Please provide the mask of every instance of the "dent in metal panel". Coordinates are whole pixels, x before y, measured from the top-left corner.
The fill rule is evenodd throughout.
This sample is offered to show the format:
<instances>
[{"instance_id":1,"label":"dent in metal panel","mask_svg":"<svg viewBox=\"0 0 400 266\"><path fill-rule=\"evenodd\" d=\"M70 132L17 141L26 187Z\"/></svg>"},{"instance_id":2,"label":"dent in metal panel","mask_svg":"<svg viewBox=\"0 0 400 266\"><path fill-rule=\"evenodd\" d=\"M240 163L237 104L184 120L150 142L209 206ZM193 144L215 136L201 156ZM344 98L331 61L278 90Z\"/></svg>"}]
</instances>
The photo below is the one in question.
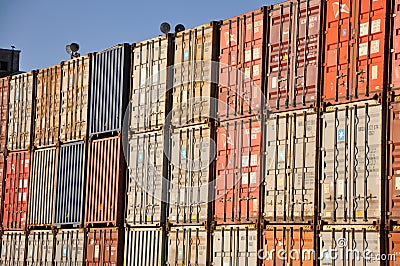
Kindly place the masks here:
<instances>
[{"instance_id":1,"label":"dent in metal panel","mask_svg":"<svg viewBox=\"0 0 400 266\"><path fill-rule=\"evenodd\" d=\"M84 261L85 238L85 234L84 230L80 229L73 229L71 230L59 230L56 236L54 252L55 252L54 257L54 265L58 266L71 265L83 265Z\"/></svg>"},{"instance_id":2,"label":"dent in metal panel","mask_svg":"<svg viewBox=\"0 0 400 266\"><path fill-rule=\"evenodd\" d=\"M25 232L21 231L5 231L2 236L0 261L2 265L23 265L25 260L26 237Z\"/></svg>"},{"instance_id":3,"label":"dent in metal panel","mask_svg":"<svg viewBox=\"0 0 400 266\"><path fill-rule=\"evenodd\" d=\"M27 251L26 258L27 265L41 265L48 266L52 265L53 259L54 237L52 231L31 231L28 237Z\"/></svg>"},{"instance_id":4,"label":"dent in metal panel","mask_svg":"<svg viewBox=\"0 0 400 266\"><path fill-rule=\"evenodd\" d=\"M69 144L60 145L58 171L55 206L55 216L54 225L60 225L64 224L83 225L83 211L84 201L83 197L84 185L84 177L86 165L85 144L83 141Z\"/></svg>"}]
</instances>

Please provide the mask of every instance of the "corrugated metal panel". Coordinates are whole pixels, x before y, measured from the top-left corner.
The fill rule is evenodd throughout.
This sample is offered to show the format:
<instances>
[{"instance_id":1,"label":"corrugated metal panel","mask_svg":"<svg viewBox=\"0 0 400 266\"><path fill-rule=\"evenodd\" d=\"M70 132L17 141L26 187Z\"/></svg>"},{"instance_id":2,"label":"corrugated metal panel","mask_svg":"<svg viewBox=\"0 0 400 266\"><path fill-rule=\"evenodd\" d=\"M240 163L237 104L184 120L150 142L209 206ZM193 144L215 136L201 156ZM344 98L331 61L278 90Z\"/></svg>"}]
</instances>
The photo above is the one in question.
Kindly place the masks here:
<instances>
[{"instance_id":1,"label":"corrugated metal panel","mask_svg":"<svg viewBox=\"0 0 400 266\"><path fill-rule=\"evenodd\" d=\"M381 160L385 159L381 157L382 141L382 107L373 101L331 106L322 116L322 143L321 148L322 152L321 159L322 173L320 182L321 186L321 219L330 223L350 223L354 224L380 222L382 205L381 198L382 189L376 189L381 187Z\"/></svg>"},{"instance_id":2,"label":"corrugated metal panel","mask_svg":"<svg viewBox=\"0 0 400 266\"><path fill-rule=\"evenodd\" d=\"M9 94L9 77L0 79L0 151L5 152L6 150L7 130L8 116Z\"/></svg>"},{"instance_id":3,"label":"corrugated metal panel","mask_svg":"<svg viewBox=\"0 0 400 266\"><path fill-rule=\"evenodd\" d=\"M85 251L85 233L83 229L68 229L64 230L59 230L56 236L54 252L54 265L58 266L75 265L73 266L83 265L85 261L84 259Z\"/></svg>"},{"instance_id":4,"label":"corrugated metal panel","mask_svg":"<svg viewBox=\"0 0 400 266\"><path fill-rule=\"evenodd\" d=\"M32 122L34 113L33 100L35 94L36 80L36 74L33 72L17 75L11 77L9 92L9 105L7 149L11 151L24 150L30 149L32 142L33 128L33 122Z\"/></svg>"},{"instance_id":5,"label":"corrugated metal panel","mask_svg":"<svg viewBox=\"0 0 400 266\"><path fill-rule=\"evenodd\" d=\"M95 140L89 144L88 161L86 188L86 206L85 210L86 216L85 221L85 225L96 224L111 224L117 227L123 221L123 217L125 197L125 170L124 159L121 148L121 140L119 136L105 139Z\"/></svg>"},{"instance_id":6,"label":"corrugated metal panel","mask_svg":"<svg viewBox=\"0 0 400 266\"><path fill-rule=\"evenodd\" d=\"M219 92L218 99L225 104L218 104L218 117L223 120L227 119L236 118L240 116L255 114L259 113L262 107L262 101L263 97L262 92L265 79L264 63L265 52L263 48L264 36L267 31L266 14L266 7L223 21L221 26L220 35L220 55Z\"/></svg>"},{"instance_id":7,"label":"corrugated metal panel","mask_svg":"<svg viewBox=\"0 0 400 266\"><path fill-rule=\"evenodd\" d=\"M396 266L399 264L400 260L400 233L398 232L389 232L388 237L389 244L388 247L387 253L390 257L391 255L390 259L387 259L388 263L391 263L388 265Z\"/></svg>"},{"instance_id":8,"label":"corrugated metal panel","mask_svg":"<svg viewBox=\"0 0 400 266\"><path fill-rule=\"evenodd\" d=\"M37 77L36 98L36 105L35 134L34 145L37 147L51 146L57 144L59 139L60 115L61 93L62 75L61 71L62 65L57 65L49 68L39 70Z\"/></svg>"},{"instance_id":9,"label":"corrugated metal panel","mask_svg":"<svg viewBox=\"0 0 400 266\"><path fill-rule=\"evenodd\" d=\"M78 226L83 224L84 190L85 183L86 159L86 152L85 143L82 141L62 145L60 146L58 168L57 185L56 192L54 225L58 226L70 224Z\"/></svg>"},{"instance_id":10,"label":"corrugated metal panel","mask_svg":"<svg viewBox=\"0 0 400 266\"><path fill-rule=\"evenodd\" d=\"M2 265L24 265L25 257L26 240L26 236L24 231L5 231L2 235L1 248L1 252L0 261Z\"/></svg>"},{"instance_id":11,"label":"corrugated metal panel","mask_svg":"<svg viewBox=\"0 0 400 266\"><path fill-rule=\"evenodd\" d=\"M210 97L216 98L217 94L217 64L211 63L218 61L219 43L218 25L215 21L205 25L183 31L175 34L174 74L173 89L173 107L171 114L172 124L177 127L201 123L207 121L210 117L214 118L216 114L216 107L214 102L210 100Z\"/></svg>"},{"instance_id":12,"label":"corrugated metal panel","mask_svg":"<svg viewBox=\"0 0 400 266\"><path fill-rule=\"evenodd\" d=\"M388 151L388 167L387 171L389 187L388 196L389 201L388 208L388 218L393 222L400 225L400 171L399 158L400 136L398 133L400 129L400 97L396 97L396 101L389 104L388 127L388 142L389 146Z\"/></svg>"},{"instance_id":13,"label":"corrugated metal panel","mask_svg":"<svg viewBox=\"0 0 400 266\"><path fill-rule=\"evenodd\" d=\"M139 43L133 44L132 64L131 113L130 128L134 133L160 129L164 126L166 116L169 110L170 100L168 96L171 88L172 74L172 70L170 66L173 60L172 56L173 48L172 38L169 36L162 36L157 38L152 39Z\"/></svg>"},{"instance_id":14,"label":"corrugated metal panel","mask_svg":"<svg viewBox=\"0 0 400 266\"><path fill-rule=\"evenodd\" d=\"M312 109L304 109L306 110L293 111L273 114L267 119L265 127L266 140L265 147L265 187L264 210L264 217L268 222L275 223L289 222L290 223L302 223L312 221L314 216L315 198L316 159L317 145L316 141L317 115Z\"/></svg>"},{"instance_id":15,"label":"corrugated metal panel","mask_svg":"<svg viewBox=\"0 0 400 266\"><path fill-rule=\"evenodd\" d=\"M5 180L4 197L3 220L3 228L6 230L24 230L27 224L28 195L29 189L30 156L30 152L15 152L9 154L7 158L6 175Z\"/></svg>"},{"instance_id":16,"label":"corrugated metal panel","mask_svg":"<svg viewBox=\"0 0 400 266\"><path fill-rule=\"evenodd\" d=\"M27 265L52 265L53 259L53 253L55 238L52 231L48 230L44 231L31 231L28 237L28 243L27 248L26 261Z\"/></svg>"},{"instance_id":17,"label":"corrugated metal panel","mask_svg":"<svg viewBox=\"0 0 400 266\"><path fill-rule=\"evenodd\" d=\"M88 233L87 237L86 258L86 265L107 265L111 266L122 265L123 261L123 252L124 236L123 231L116 228L92 228Z\"/></svg>"},{"instance_id":18,"label":"corrugated metal panel","mask_svg":"<svg viewBox=\"0 0 400 266\"><path fill-rule=\"evenodd\" d=\"M3 221L3 213L4 195L3 193L5 189L5 177L6 177L5 173L6 161L5 156L2 154L0 154L0 221Z\"/></svg>"},{"instance_id":19,"label":"corrugated metal panel","mask_svg":"<svg viewBox=\"0 0 400 266\"><path fill-rule=\"evenodd\" d=\"M127 204L126 223L134 225L159 225L165 223L166 207L165 203L168 190L166 181L168 177L167 166L167 158L163 156L165 151L164 142L164 136L162 131L156 131L154 132L134 135L130 141L129 162L129 175L127 193Z\"/></svg>"},{"instance_id":20,"label":"corrugated metal panel","mask_svg":"<svg viewBox=\"0 0 400 266\"><path fill-rule=\"evenodd\" d=\"M236 226L222 227L218 226L214 232L213 230L213 246L212 261L213 265L228 265L232 266L253 265L257 265L258 261L258 244L257 231L254 225L249 225L247 226Z\"/></svg>"},{"instance_id":21,"label":"corrugated metal panel","mask_svg":"<svg viewBox=\"0 0 400 266\"><path fill-rule=\"evenodd\" d=\"M123 118L128 101L129 89L130 55L131 57L130 46L127 44L115 46L98 53L93 56L91 83L90 86L91 90L90 97L90 128L89 133L92 135L108 132L121 131Z\"/></svg>"},{"instance_id":22,"label":"corrugated metal panel","mask_svg":"<svg viewBox=\"0 0 400 266\"><path fill-rule=\"evenodd\" d=\"M50 149L36 150L33 155L33 161L32 170L30 178L29 203L29 226L33 226L52 225L54 218L54 208L55 190L58 166L58 150L55 148L48 148Z\"/></svg>"},{"instance_id":23,"label":"corrugated metal panel","mask_svg":"<svg viewBox=\"0 0 400 266\"><path fill-rule=\"evenodd\" d=\"M91 58L91 54L89 54L84 56L72 59L64 62L62 67L61 106L60 129L60 141L63 142L82 140L87 136L88 122L89 94L90 88Z\"/></svg>"},{"instance_id":24,"label":"corrugated metal panel","mask_svg":"<svg viewBox=\"0 0 400 266\"><path fill-rule=\"evenodd\" d=\"M400 90L400 0L395 0L394 3L394 7L393 11L394 15L392 21L393 29L392 50L393 48L392 59L392 81L391 88L396 90Z\"/></svg>"},{"instance_id":25,"label":"corrugated metal panel","mask_svg":"<svg viewBox=\"0 0 400 266\"><path fill-rule=\"evenodd\" d=\"M175 224L201 224L211 219L210 208L210 203L213 198L212 192L215 186L209 182L213 175L209 174L214 172L214 168L212 168L215 155L215 148L212 141L214 138L212 130L205 123L203 125L174 129L171 136L171 154L170 158L171 162L169 197L170 209L169 207L168 222Z\"/></svg>"},{"instance_id":26,"label":"corrugated metal panel","mask_svg":"<svg viewBox=\"0 0 400 266\"><path fill-rule=\"evenodd\" d=\"M124 266L155 266L164 265L163 260L162 262L163 254L168 251L165 248L165 235L164 231L160 228L142 229L138 228L132 229L126 229L125 238Z\"/></svg>"},{"instance_id":27,"label":"corrugated metal panel","mask_svg":"<svg viewBox=\"0 0 400 266\"><path fill-rule=\"evenodd\" d=\"M242 223L257 222L259 217L260 203L260 195L259 188L261 180L260 158L261 150L261 122L255 117L245 118L223 122L217 130L216 188L215 203L215 218L218 223Z\"/></svg>"},{"instance_id":28,"label":"corrugated metal panel","mask_svg":"<svg viewBox=\"0 0 400 266\"><path fill-rule=\"evenodd\" d=\"M267 39L268 55L268 66L267 70L268 82L268 104L271 109L275 111L284 111L290 109L294 109L307 108L311 106L315 106L318 96L320 79L319 74L320 59L321 17L321 1L317 0L294 0L275 5L269 10L269 35Z\"/></svg>"},{"instance_id":29,"label":"corrugated metal panel","mask_svg":"<svg viewBox=\"0 0 400 266\"><path fill-rule=\"evenodd\" d=\"M166 262L166 266L181 265L187 265L206 266L209 260L210 252L210 248L209 239L206 230L201 227L176 227L170 229L167 239L167 246L168 254Z\"/></svg>"}]
</instances>

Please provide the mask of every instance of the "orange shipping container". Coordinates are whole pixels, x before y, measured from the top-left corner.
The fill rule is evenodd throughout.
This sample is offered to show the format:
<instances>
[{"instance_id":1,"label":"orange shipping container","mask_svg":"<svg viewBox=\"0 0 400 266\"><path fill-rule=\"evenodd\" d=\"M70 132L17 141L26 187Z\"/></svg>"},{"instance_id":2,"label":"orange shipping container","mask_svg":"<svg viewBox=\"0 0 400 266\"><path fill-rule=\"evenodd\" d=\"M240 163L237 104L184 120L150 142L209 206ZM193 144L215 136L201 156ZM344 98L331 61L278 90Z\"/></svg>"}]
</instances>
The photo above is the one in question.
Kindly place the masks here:
<instances>
[{"instance_id":1,"label":"orange shipping container","mask_svg":"<svg viewBox=\"0 0 400 266\"><path fill-rule=\"evenodd\" d=\"M86 266L94 265L115 266L119 265L123 265L123 253L124 235L122 230L115 228L91 228L87 235L86 262Z\"/></svg>"},{"instance_id":2,"label":"orange shipping container","mask_svg":"<svg viewBox=\"0 0 400 266\"><path fill-rule=\"evenodd\" d=\"M400 0L394 0L395 4L393 20L393 27L394 25L393 32L392 46L393 50L392 67L392 86L391 84L392 89L396 90L400 90ZM400 92L397 92L398 95Z\"/></svg>"}]
</instances>

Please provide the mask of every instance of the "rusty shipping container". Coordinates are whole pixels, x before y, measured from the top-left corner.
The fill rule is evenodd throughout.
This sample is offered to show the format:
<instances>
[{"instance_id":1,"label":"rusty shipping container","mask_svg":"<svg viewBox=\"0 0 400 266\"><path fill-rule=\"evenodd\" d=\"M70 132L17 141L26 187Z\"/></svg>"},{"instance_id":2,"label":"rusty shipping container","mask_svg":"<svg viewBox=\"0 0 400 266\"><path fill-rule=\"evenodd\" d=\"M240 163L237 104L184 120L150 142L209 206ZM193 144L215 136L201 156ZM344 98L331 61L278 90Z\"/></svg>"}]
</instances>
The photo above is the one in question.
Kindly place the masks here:
<instances>
[{"instance_id":1,"label":"rusty shipping container","mask_svg":"<svg viewBox=\"0 0 400 266\"><path fill-rule=\"evenodd\" d=\"M55 145L59 142L60 118L61 90L62 80L62 65L56 65L51 67L39 70L37 75L36 98L35 105L36 113L34 147L42 147Z\"/></svg>"},{"instance_id":2,"label":"rusty shipping container","mask_svg":"<svg viewBox=\"0 0 400 266\"><path fill-rule=\"evenodd\" d=\"M397 230L400 228L396 228L395 231L389 231L387 234L388 247L385 253L381 254L382 261L387 261L387 264L393 266L398 266L400 263L400 232Z\"/></svg>"},{"instance_id":3,"label":"rusty shipping container","mask_svg":"<svg viewBox=\"0 0 400 266\"><path fill-rule=\"evenodd\" d=\"M133 135L130 141L128 170L129 174L127 185L127 190L126 223L130 225L151 225L156 226L164 224L166 220L168 184L168 165L167 150L168 146L163 146L169 139L163 133L163 131L156 131L152 132Z\"/></svg>"},{"instance_id":4,"label":"rusty shipping container","mask_svg":"<svg viewBox=\"0 0 400 266\"><path fill-rule=\"evenodd\" d=\"M386 74L389 56L387 56L389 45L386 22L388 14L387 6L390 1L380 0L373 1L351 0L327 0L326 5L325 53L322 100L334 104L340 102L345 102L369 99L379 96L387 85Z\"/></svg>"},{"instance_id":5,"label":"rusty shipping container","mask_svg":"<svg viewBox=\"0 0 400 266\"><path fill-rule=\"evenodd\" d=\"M258 243L257 230L255 225L236 225L234 226L217 226L215 230L212 233L213 248L212 257L212 265L229 265L233 266L252 265L257 265L258 261Z\"/></svg>"},{"instance_id":6,"label":"rusty shipping container","mask_svg":"<svg viewBox=\"0 0 400 266\"><path fill-rule=\"evenodd\" d=\"M4 197L5 197L4 193L8 193L10 191L4 192L6 190L5 186L6 170L6 157L2 154L0 154L0 221L3 221L3 217L4 211L3 207L4 203Z\"/></svg>"},{"instance_id":7,"label":"rusty shipping container","mask_svg":"<svg viewBox=\"0 0 400 266\"><path fill-rule=\"evenodd\" d=\"M6 161L7 161L4 192L3 222L2 223L3 229L8 230L25 230L27 223L28 198L29 188L30 158L30 152L15 152L8 154Z\"/></svg>"},{"instance_id":8,"label":"rusty shipping container","mask_svg":"<svg viewBox=\"0 0 400 266\"><path fill-rule=\"evenodd\" d=\"M393 3L394 3L393 14L393 19L392 23L393 27L392 32L393 30L392 47L392 67L391 72L392 72L390 89L392 90L396 90L396 91L400 90L400 0L394 0ZM397 95L400 92L396 92Z\"/></svg>"},{"instance_id":9,"label":"rusty shipping container","mask_svg":"<svg viewBox=\"0 0 400 266\"><path fill-rule=\"evenodd\" d=\"M321 156L320 205L320 211L321 219L329 224L337 223L341 224L380 223L382 206L381 189L376 189L382 187L381 160L386 160L382 156L383 137L382 132L382 106L374 101L366 101L355 103L338 105L330 107L322 114L321 121L322 125Z\"/></svg>"},{"instance_id":10,"label":"rusty shipping container","mask_svg":"<svg viewBox=\"0 0 400 266\"><path fill-rule=\"evenodd\" d=\"M104 224L118 226L122 225L123 219L125 196L125 159L122 152L121 141L121 137L112 137L110 138L94 140L89 143L85 202L85 226L97 224Z\"/></svg>"},{"instance_id":11,"label":"rusty shipping container","mask_svg":"<svg viewBox=\"0 0 400 266\"><path fill-rule=\"evenodd\" d=\"M0 151L4 153L6 150L7 131L8 117L9 94L9 78L7 77L5 78L1 78L0 81Z\"/></svg>"},{"instance_id":12,"label":"rusty shipping container","mask_svg":"<svg viewBox=\"0 0 400 266\"><path fill-rule=\"evenodd\" d=\"M10 81L9 94L9 113L8 117L7 148L10 151L28 150L32 147L33 131L33 119L35 110L33 100L35 96L36 80L36 71L12 76Z\"/></svg>"},{"instance_id":13,"label":"rusty shipping container","mask_svg":"<svg viewBox=\"0 0 400 266\"><path fill-rule=\"evenodd\" d=\"M24 231L6 231L2 233L1 240L1 248L0 263L3 265L24 265L25 257L26 242L27 238Z\"/></svg>"},{"instance_id":14,"label":"rusty shipping container","mask_svg":"<svg viewBox=\"0 0 400 266\"><path fill-rule=\"evenodd\" d=\"M57 182L58 162L58 148L46 148L48 149L35 150L33 154L33 163L30 178L29 187L29 216L28 225L29 227L40 226L51 226L54 221L54 208L55 194Z\"/></svg>"},{"instance_id":15,"label":"rusty shipping container","mask_svg":"<svg viewBox=\"0 0 400 266\"><path fill-rule=\"evenodd\" d=\"M167 116L170 109L171 101L170 97L172 88L172 81L173 67L171 66L173 61L173 38L169 35L165 35L142 42L133 44L132 51L132 59L131 104L130 130L136 133L157 130L161 129L164 125Z\"/></svg>"},{"instance_id":16,"label":"rusty shipping container","mask_svg":"<svg viewBox=\"0 0 400 266\"><path fill-rule=\"evenodd\" d=\"M315 265L317 256L314 244L314 239L315 235L314 230L310 225L291 225L288 224L284 225L269 225L264 228L262 238L263 251L260 257L264 266L275 265L295 265L310 266Z\"/></svg>"},{"instance_id":17,"label":"rusty shipping container","mask_svg":"<svg viewBox=\"0 0 400 266\"><path fill-rule=\"evenodd\" d=\"M211 118L215 118L217 105L216 104L218 77L218 63L217 65L219 50L219 26L217 22L211 22L211 23L174 34L175 36L174 70L173 91L173 101L172 99L173 108L171 111L171 125L179 127L202 123L207 121Z\"/></svg>"},{"instance_id":18,"label":"rusty shipping container","mask_svg":"<svg viewBox=\"0 0 400 266\"><path fill-rule=\"evenodd\" d=\"M214 134L213 129L206 124L174 129L171 134L170 169L169 205L168 222L174 224L178 224L182 225L187 224L203 224L210 220L212 215L212 205L214 185L212 182L215 165L214 160L215 159Z\"/></svg>"},{"instance_id":19,"label":"rusty shipping container","mask_svg":"<svg viewBox=\"0 0 400 266\"><path fill-rule=\"evenodd\" d=\"M88 123L90 83L91 66L92 60L91 61L92 53L84 56L76 58L63 62L62 69L61 101L60 128L60 141L64 143L72 141L83 140L87 137L88 129Z\"/></svg>"},{"instance_id":20,"label":"rusty shipping container","mask_svg":"<svg viewBox=\"0 0 400 266\"><path fill-rule=\"evenodd\" d=\"M265 132L266 136L265 149L265 180L265 192L263 216L267 223L312 223L314 218L315 204L315 190L318 168L315 167L317 150L317 125L318 121L317 114L313 109L305 109L301 110L272 114L265 122Z\"/></svg>"},{"instance_id":21,"label":"rusty shipping container","mask_svg":"<svg viewBox=\"0 0 400 266\"><path fill-rule=\"evenodd\" d=\"M90 136L95 136L103 133L120 132L122 128L122 125L128 101L130 78L130 59L131 53L129 44L120 44L112 47L93 55L92 69L90 83L90 106L89 113L90 117L89 122L89 132Z\"/></svg>"},{"instance_id":22,"label":"rusty shipping container","mask_svg":"<svg viewBox=\"0 0 400 266\"><path fill-rule=\"evenodd\" d=\"M219 80L219 93L218 98L220 102L218 105L218 115L219 119L224 120L245 116L257 114L261 111L264 97L263 92L265 77L264 65L265 59L265 50L264 46L267 23L266 20L267 7L262 7L260 9L232 18L223 21L220 29L220 54L219 61L220 65Z\"/></svg>"},{"instance_id":23,"label":"rusty shipping container","mask_svg":"<svg viewBox=\"0 0 400 266\"><path fill-rule=\"evenodd\" d=\"M319 67L321 59L321 48L322 36L321 32L322 6L321 1L315 0L293 0L274 5L269 11L269 28L266 46L268 49L268 64L267 71L268 81L267 90L268 100L266 108L275 112L289 110L307 108L316 106L320 87L320 74Z\"/></svg>"},{"instance_id":24,"label":"rusty shipping container","mask_svg":"<svg viewBox=\"0 0 400 266\"><path fill-rule=\"evenodd\" d=\"M255 223L259 220L260 210L261 159L260 157L262 136L261 131L262 122L256 117L250 117L241 119L233 120L222 122L217 130L217 147L216 170L215 213L214 218L218 224L247 223Z\"/></svg>"},{"instance_id":25,"label":"rusty shipping container","mask_svg":"<svg viewBox=\"0 0 400 266\"><path fill-rule=\"evenodd\" d=\"M188 226L184 227L171 227L167 235L167 247L168 253L166 261L166 265L170 266L175 265L189 265L204 266L209 265L210 261L211 248L209 235L208 234L204 227L195 227Z\"/></svg>"},{"instance_id":26,"label":"rusty shipping container","mask_svg":"<svg viewBox=\"0 0 400 266\"><path fill-rule=\"evenodd\" d=\"M122 230L115 228L91 228L87 235L86 260L85 265L99 265L116 266L123 265L123 257L124 233Z\"/></svg>"},{"instance_id":27,"label":"rusty shipping container","mask_svg":"<svg viewBox=\"0 0 400 266\"><path fill-rule=\"evenodd\" d=\"M50 230L39 230L35 231L30 231L28 236L27 247L26 261L27 265L52 265L53 261L53 252L55 240L54 233Z\"/></svg>"},{"instance_id":28,"label":"rusty shipping container","mask_svg":"<svg viewBox=\"0 0 400 266\"><path fill-rule=\"evenodd\" d=\"M165 265L163 260L166 252L167 252L166 248L165 233L162 228L125 228L125 242L124 261L124 265L129 266L154 266Z\"/></svg>"},{"instance_id":29,"label":"rusty shipping container","mask_svg":"<svg viewBox=\"0 0 400 266\"><path fill-rule=\"evenodd\" d=\"M60 227L68 225L79 226L83 225L83 216L85 184L86 164L86 145L84 141L79 141L61 145L59 149L58 168L58 172L56 186L56 191L54 207L54 225Z\"/></svg>"},{"instance_id":30,"label":"rusty shipping container","mask_svg":"<svg viewBox=\"0 0 400 266\"><path fill-rule=\"evenodd\" d=\"M55 237L54 256L54 265L58 266L75 265L73 266L83 265L85 261L84 255L86 250L85 239L85 233L84 229L63 229L58 231Z\"/></svg>"}]
</instances>

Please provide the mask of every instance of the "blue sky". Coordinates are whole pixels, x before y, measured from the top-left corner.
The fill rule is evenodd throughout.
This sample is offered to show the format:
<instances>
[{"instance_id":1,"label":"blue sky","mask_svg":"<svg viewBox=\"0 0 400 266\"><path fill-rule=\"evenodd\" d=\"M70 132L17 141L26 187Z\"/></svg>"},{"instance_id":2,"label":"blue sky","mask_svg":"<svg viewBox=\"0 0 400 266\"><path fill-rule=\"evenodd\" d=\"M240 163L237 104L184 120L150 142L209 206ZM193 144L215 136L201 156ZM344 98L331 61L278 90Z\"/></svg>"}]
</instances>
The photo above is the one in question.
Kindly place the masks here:
<instances>
[{"instance_id":1,"label":"blue sky","mask_svg":"<svg viewBox=\"0 0 400 266\"><path fill-rule=\"evenodd\" d=\"M144 40L160 35L159 26L163 21L169 22L173 29L176 24L181 23L187 28L207 23L212 20L221 20L256 9L264 5L269 5L282 1L276 0L261 1L257 0L216 0L188 1L178 0L174 1L124 0L107 1L103 0L70 0L61 2L56 0L2 0L0 4L0 48L10 48L11 44L21 51L21 70L27 71L53 65L69 58L65 50L65 45L72 42L78 42L81 47L81 54L102 50L115 44L126 42L130 43Z\"/></svg>"}]
</instances>

